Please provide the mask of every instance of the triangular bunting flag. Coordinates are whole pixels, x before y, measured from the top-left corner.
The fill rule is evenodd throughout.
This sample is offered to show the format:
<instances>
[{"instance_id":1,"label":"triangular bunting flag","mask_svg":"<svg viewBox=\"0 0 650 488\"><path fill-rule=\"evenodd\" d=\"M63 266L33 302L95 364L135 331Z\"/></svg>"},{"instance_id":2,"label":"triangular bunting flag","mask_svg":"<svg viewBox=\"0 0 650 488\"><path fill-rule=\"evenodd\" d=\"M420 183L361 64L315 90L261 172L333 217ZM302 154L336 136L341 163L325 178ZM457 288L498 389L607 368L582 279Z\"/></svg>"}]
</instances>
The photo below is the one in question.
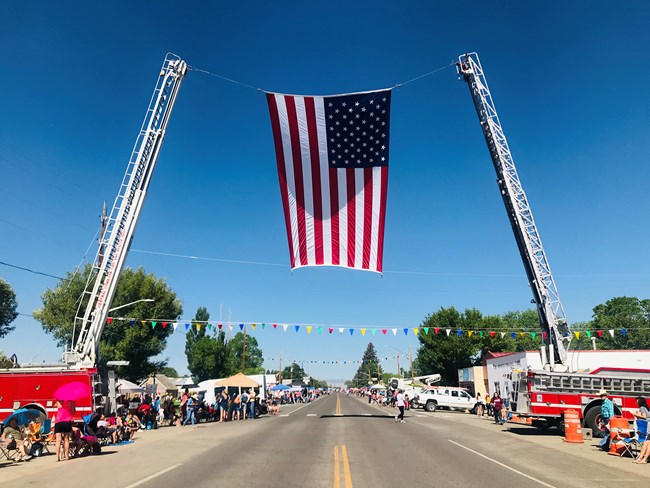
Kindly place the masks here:
<instances>
[{"instance_id":1,"label":"triangular bunting flag","mask_svg":"<svg viewBox=\"0 0 650 488\"><path fill-rule=\"evenodd\" d=\"M543 340L546 340L547 334L547 333L543 331L542 334Z\"/></svg>"},{"instance_id":2,"label":"triangular bunting flag","mask_svg":"<svg viewBox=\"0 0 650 488\"><path fill-rule=\"evenodd\" d=\"M244 324L242 323L239 324L240 331L243 331L244 327Z\"/></svg>"},{"instance_id":3,"label":"triangular bunting flag","mask_svg":"<svg viewBox=\"0 0 650 488\"><path fill-rule=\"evenodd\" d=\"M436 335L439 334L440 328L436 327L435 329L434 327L434 331Z\"/></svg>"},{"instance_id":4,"label":"triangular bunting flag","mask_svg":"<svg viewBox=\"0 0 650 488\"><path fill-rule=\"evenodd\" d=\"M473 331L468 331L468 335L470 338L473 334Z\"/></svg>"},{"instance_id":5,"label":"triangular bunting flag","mask_svg":"<svg viewBox=\"0 0 650 488\"><path fill-rule=\"evenodd\" d=\"M366 330L365 328L362 328L360 329L362 336L365 336Z\"/></svg>"},{"instance_id":6,"label":"triangular bunting flag","mask_svg":"<svg viewBox=\"0 0 650 488\"><path fill-rule=\"evenodd\" d=\"M381 329L383 335L385 335L387 331L387 329Z\"/></svg>"},{"instance_id":7,"label":"triangular bunting flag","mask_svg":"<svg viewBox=\"0 0 650 488\"><path fill-rule=\"evenodd\" d=\"M495 331L490 331L489 333L490 337L494 338L496 334Z\"/></svg>"},{"instance_id":8,"label":"triangular bunting flag","mask_svg":"<svg viewBox=\"0 0 650 488\"><path fill-rule=\"evenodd\" d=\"M514 339L515 339L516 335L516 333L514 332L511 333L511 338Z\"/></svg>"},{"instance_id":9,"label":"triangular bunting flag","mask_svg":"<svg viewBox=\"0 0 650 488\"><path fill-rule=\"evenodd\" d=\"M190 326L189 322L188 324L187 322L185 325L186 332L189 330Z\"/></svg>"},{"instance_id":10,"label":"triangular bunting flag","mask_svg":"<svg viewBox=\"0 0 650 488\"><path fill-rule=\"evenodd\" d=\"M343 333L345 329L341 327L338 328L340 334L344 334Z\"/></svg>"},{"instance_id":11,"label":"triangular bunting flag","mask_svg":"<svg viewBox=\"0 0 650 488\"><path fill-rule=\"evenodd\" d=\"M460 337L462 336L463 331L460 329L458 329L457 332L457 336Z\"/></svg>"},{"instance_id":12,"label":"triangular bunting flag","mask_svg":"<svg viewBox=\"0 0 650 488\"><path fill-rule=\"evenodd\" d=\"M502 339L503 338L505 337L505 332L501 332L500 334Z\"/></svg>"},{"instance_id":13,"label":"triangular bunting flag","mask_svg":"<svg viewBox=\"0 0 650 488\"><path fill-rule=\"evenodd\" d=\"M111 324L113 319L111 318L113 317L108 317L107 320L107 324L109 325Z\"/></svg>"},{"instance_id":14,"label":"triangular bunting flag","mask_svg":"<svg viewBox=\"0 0 650 488\"><path fill-rule=\"evenodd\" d=\"M234 327L233 324L228 324L229 331L232 332Z\"/></svg>"},{"instance_id":15,"label":"triangular bunting flag","mask_svg":"<svg viewBox=\"0 0 650 488\"><path fill-rule=\"evenodd\" d=\"M371 330L371 334L374 336L376 333L377 329L373 328Z\"/></svg>"},{"instance_id":16,"label":"triangular bunting flag","mask_svg":"<svg viewBox=\"0 0 650 488\"><path fill-rule=\"evenodd\" d=\"M203 324L197 323L196 325L197 331L200 331L201 329L201 325Z\"/></svg>"},{"instance_id":17,"label":"triangular bunting flag","mask_svg":"<svg viewBox=\"0 0 650 488\"><path fill-rule=\"evenodd\" d=\"M251 324L251 328L254 332L256 325L255 323L254 323Z\"/></svg>"},{"instance_id":18,"label":"triangular bunting flag","mask_svg":"<svg viewBox=\"0 0 650 488\"><path fill-rule=\"evenodd\" d=\"M408 333L408 328L404 328L403 331L406 336Z\"/></svg>"},{"instance_id":19,"label":"triangular bunting flag","mask_svg":"<svg viewBox=\"0 0 650 488\"><path fill-rule=\"evenodd\" d=\"M425 333L425 335L428 335L429 329L428 327L424 327L423 329Z\"/></svg>"},{"instance_id":20,"label":"triangular bunting flag","mask_svg":"<svg viewBox=\"0 0 650 488\"><path fill-rule=\"evenodd\" d=\"M222 323L218 323L218 327L219 331L221 331L223 326L223 325Z\"/></svg>"},{"instance_id":21,"label":"triangular bunting flag","mask_svg":"<svg viewBox=\"0 0 650 488\"><path fill-rule=\"evenodd\" d=\"M626 337L627 333L627 329L626 328L622 328L621 331L621 335L622 333L623 337Z\"/></svg>"},{"instance_id":22,"label":"triangular bunting flag","mask_svg":"<svg viewBox=\"0 0 650 488\"><path fill-rule=\"evenodd\" d=\"M602 337L603 336L603 332L602 330L598 330L597 333L598 337Z\"/></svg>"},{"instance_id":23,"label":"triangular bunting flag","mask_svg":"<svg viewBox=\"0 0 650 488\"><path fill-rule=\"evenodd\" d=\"M286 332L288 327L288 324L282 324L282 325L284 332Z\"/></svg>"},{"instance_id":24,"label":"triangular bunting flag","mask_svg":"<svg viewBox=\"0 0 650 488\"><path fill-rule=\"evenodd\" d=\"M173 324L173 328L175 332L179 324L178 322L174 322Z\"/></svg>"},{"instance_id":25,"label":"triangular bunting flag","mask_svg":"<svg viewBox=\"0 0 650 488\"><path fill-rule=\"evenodd\" d=\"M393 335L396 336L397 330L398 329L394 328L392 330Z\"/></svg>"},{"instance_id":26,"label":"triangular bunting flag","mask_svg":"<svg viewBox=\"0 0 650 488\"><path fill-rule=\"evenodd\" d=\"M332 333L334 329L332 328L328 328L329 333L331 334Z\"/></svg>"},{"instance_id":27,"label":"triangular bunting flag","mask_svg":"<svg viewBox=\"0 0 650 488\"><path fill-rule=\"evenodd\" d=\"M165 329L167 327L168 323L169 322L163 322L162 325L163 329Z\"/></svg>"},{"instance_id":28,"label":"triangular bunting flag","mask_svg":"<svg viewBox=\"0 0 650 488\"><path fill-rule=\"evenodd\" d=\"M608 331L611 337L614 337L614 331L615 330L611 329Z\"/></svg>"},{"instance_id":29,"label":"triangular bunting flag","mask_svg":"<svg viewBox=\"0 0 650 488\"><path fill-rule=\"evenodd\" d=\"M413 330L415 335L418 335L419 331L419 328L414 328Z\"/></svg>"},{"instance_id":30,"label":"triangular bunting flag","mask_svg":"<svg viewBox=\"0 0 650 488\"><path fill-rule=\"evenodd\" d=\"M575 331L574 333L576 338L579 339L580 339L580 331Z\"/></svg>"},{"instance_id":31,"label":"triangular bunting flag","mask_svg":"<svg viewBox=\"0 0 650 488\"><path fill-rule=\"evenodd\" d=\"M353 335L354 331L353 327L352 329L351 327L349 330L351 336Z\"/></svg>"},{"instance_id":32,"label":"triangular bunting flag","mask_svg":"<svg viewBox=\"0 0 650 488\"><path fill-rule=\"evenodd\" d=\"M312 326L307 326L306 329L307 329L307 333L310 334L312 329Z\"/></svg>"},{"instance_id":33,"label":"triangular bunting flag","mask_svg":"<svg viewBox=\"0 0 650 488\"><path fill-rule=\"evenodd\" d=\"M535 339L536 335L536 332L531 332L531 335L532 339Z\"/></svg>"},{"instance_id":34,"label":"triangular bunting flag","mask_svg":"<svg viewBox=\"0 0 650 488\"><path fill-rule=\"evenodd\" d=\"M157 324L157 322L156 321L152 321L151 325L152 327L153 330Z\"/></svg>"},{"instance_id":35,"label":"triangular bunting flag","mask_svg":"<svg viewBox=\"0 0 650 488\"><path fill-rule=\"evenodd\" d=\"M146 321L144 320L142 320L141 323L143 326L146 325Z\"/></svg>"},{"instance_id":36,"label":"triangular bunting flag","mask_svg":"<svg viewBox=\"0 0 650 488\"><path fill-rule=\"evenodd\" d=\"M130 320L130 324L132 327L135 323L135 320Z\"/></svg>"},{"instance_id":37,"label":"triangular bunting flag","mask_svg":"<svg viewBox=\"0 0 650 488\"><path fill-rule=\"evenodd\" d=\"M320 325L318 328L318 334L322 334L322 328Z\"/></svg>"},{"instance_id":38,"label":"triangular bunting flag","mask_svg":"<svg viewBox=\"0 0 650 488\"><path fill-rule=\"evenodd\" d=\"M449 336L450 336L451 329L445 329L446 335Z\"/></svg>"},{"instance_id":39,"label":"triangular bunting flag","mask_svg":"<svg viewBox=\"0 0 650 488\"><path fill-rule=\"evenodd\" d=\"M590 332L592 331L586 331L586 334L588 338L591 338L592 333Z\"/></svg>"},{"instance_id":40,"label":"triangular bunting flag","mask_svg":"<svg viewBox=\"0 0 650 488\"><path fill-rule=\"evenodd\" d=\"M525 337L526 335L526 333L524 332L520 332L520 337Z\"/></svg>"},{"instance_id":41,"label":"triangular bunting flag","mask_svg":"<svg viewBox=\"0 0 650 488\"><path fill-rule=\"evenodd\" d=\"M479 337L482 338L484 333L483 331L479 331Z\"/></svg>"},{"instance_id":42,"label":"triangular bunting flag","mask_svg":"<svg viewBox=\"0 0 650 488\"><path fill-rule=\"evenodd\" d=\"M295 325L294 327L296 332L298 332L300 328L300 327L299 325Z\"/></svg>"}]
</instances>

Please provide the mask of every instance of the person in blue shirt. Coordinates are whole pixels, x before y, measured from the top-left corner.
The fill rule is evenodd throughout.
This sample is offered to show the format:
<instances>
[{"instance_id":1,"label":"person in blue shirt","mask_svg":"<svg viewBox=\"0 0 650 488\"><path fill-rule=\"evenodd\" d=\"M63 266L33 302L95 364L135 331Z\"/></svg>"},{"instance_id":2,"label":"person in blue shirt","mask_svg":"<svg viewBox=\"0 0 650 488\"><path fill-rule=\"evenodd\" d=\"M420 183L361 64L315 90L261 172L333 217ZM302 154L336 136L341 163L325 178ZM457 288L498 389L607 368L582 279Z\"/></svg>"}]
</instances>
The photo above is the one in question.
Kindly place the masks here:
<instances>
[{"instance_id":1,"label":"person in blue shirt","mask_svg":"<svg viewBox=\"0 0 650 488\"><path fill-rule=\"evenodd\" d=\"M606 434L598 445L604 450L609 450L610 435L609 432L609 423L612 417L614 417L614 405L612 401L608 398L608 393L604 390L600 390L599 395L602 401L601 408L601 417L600 421L603 427L606 430Z\"/></svg>"}]
</instances>

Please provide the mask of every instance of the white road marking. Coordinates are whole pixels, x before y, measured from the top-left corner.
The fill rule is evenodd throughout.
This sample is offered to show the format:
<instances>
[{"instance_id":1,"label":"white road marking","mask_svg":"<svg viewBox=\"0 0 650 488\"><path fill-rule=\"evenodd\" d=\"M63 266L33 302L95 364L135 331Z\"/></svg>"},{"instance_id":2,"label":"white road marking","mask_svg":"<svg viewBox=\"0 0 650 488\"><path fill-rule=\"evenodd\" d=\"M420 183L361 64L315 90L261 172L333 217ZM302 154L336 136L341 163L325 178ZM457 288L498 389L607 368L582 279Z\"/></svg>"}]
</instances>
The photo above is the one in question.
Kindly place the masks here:
<instances>
[{"instance_id":1,"label":"white road marking","mask_svg":"<svg viewBox=\"0 0 650 488\"><path fill-rule=\"evenodd\" d=\"M292 414L310 405L313 405L313 403L308 403L303 405L288 413L287 416Z\"/></svg>"},{"instance_id":2,"label":"white road marking","mask_svg":"<svg viewBox=\"0 0 650 488\"><path fill-rule=\"evenodd\" d=\"M507 469L544 486L550 488L556 488L555 486L538 479L520 471L513 468L507 465L485 455L461 444L449 439L449 443L450 442L455 445L471 452L500 466Z\"/></svg>"},{"instance_id":3,"label":"white road marking","mask_svg":"<svg viewBox=\"0 0 650 488\"><path fill-rule=\"evenodd\" d=\"M149 481L166 473L182 465L180 464L176 464L154 474L142 479L135 483L129 485L124 488L134 488Z\"/></svg>"},{"instance_id":4,"label":"white road marking","mask_svg":"<svg viewBox=\"0 0 650 488\"><path fill-rule=\"evenodd\" d=\"M315 414L311 413L313 414L308 414L305 416L310 417L314 417L317 415Z\"/></svg>"},{"instance_id":5,"label":"white road marking","mask_svg":"<svg viewBox=\"0 0 650 488\"><path fill-rule=\"evenodd\" d=\"M279 417L289 417L289 414L280 414Z\"/></svg>"},{"instance_id":6,"label":"white road marking","mask_svg":"<svg viewBox=\"0 0 650 488\"><path fill-rule=\"evenodd\" d=\"M335 414L332 415L335 416L341 417L344 415L340 413L338 414L335 413Z\"/></svg>"},{"instance_id":7,"label":"white road marking","mask_svg":"<svg viewBox=\"0 0 650 488\"><path fill-rule=\"evenodd\" d=\"M370 416L373 414L367 413L363 413L362 416Z\"/></svg>"}]
</instances>

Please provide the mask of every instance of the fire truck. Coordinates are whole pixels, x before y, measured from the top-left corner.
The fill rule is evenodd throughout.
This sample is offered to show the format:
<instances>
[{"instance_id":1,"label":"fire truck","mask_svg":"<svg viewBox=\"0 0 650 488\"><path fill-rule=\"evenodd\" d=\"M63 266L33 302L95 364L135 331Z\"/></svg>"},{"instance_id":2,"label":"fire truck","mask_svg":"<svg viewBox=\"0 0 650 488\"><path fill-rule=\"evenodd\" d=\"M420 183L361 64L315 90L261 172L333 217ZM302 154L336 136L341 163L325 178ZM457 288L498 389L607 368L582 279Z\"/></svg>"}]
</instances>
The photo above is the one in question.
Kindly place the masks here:
<instances>
[{"instance_id":1,"label":"fire truck","mask_svg":"<svg viewBox=\"0 0 650 488\"><path fill-rule=\"evenodd\" d=\"M541 370L512 371L512 390L508 393L512 410L522 417L531 417L534 425L542 427L563 425L564 412L569 409L578 410L586 427L591 428L596 436L602 433L599 427L600 406L601 402L598 392L602 389L606 390L612 399L618 414L631 419L631 411L636 408L636 396L650 396L650 370L644 369L617 370L610 368L595 368L587 372L570 372L567 350L571 335L569 326L529 203L524 191L489 89L483 68L476 53L468 53L460 56L456 65L458 74L468 85L495 171L498 185L523 263L540 321L542 332L541 361L543 366Z\"/></svg>"},{"instance_id":2,"label":"fire truck","mask_svg":"<svg viewBox=\"0 0 650 488\"><path fill-rule=\"evenodd\" d=\"M188 64L177 56L170 53L165 58L141 128L139 132L120 187L108 218L104 220L97 254L75 315L71 346L64 351L62 364L47 366L31 366L0 370L0 422L16 409L27 407L40 409L50 417L55 410L53 394L59 386L72 381L81 381L93 386L92 395L77 401L77 415L80 417L103 405L105 399L97 369L97 358L100 338L105 327L116 288L128 253L156 163L165 137L168 124L181 84L188 70Z\"/></svg>"}]
</instances>

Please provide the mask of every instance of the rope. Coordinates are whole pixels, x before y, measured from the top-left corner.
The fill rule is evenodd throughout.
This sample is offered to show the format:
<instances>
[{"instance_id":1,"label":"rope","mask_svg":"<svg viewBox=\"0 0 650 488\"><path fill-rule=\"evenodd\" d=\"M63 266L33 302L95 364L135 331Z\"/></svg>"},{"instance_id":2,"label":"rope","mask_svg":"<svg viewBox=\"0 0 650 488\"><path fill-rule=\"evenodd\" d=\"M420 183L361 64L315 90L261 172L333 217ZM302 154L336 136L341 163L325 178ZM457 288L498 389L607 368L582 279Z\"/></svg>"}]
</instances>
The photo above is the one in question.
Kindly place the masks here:
<instances>
[{"instance_id":1,"label":"rope","mask_svg":"<svg viewBox=\"0 0 650 488\"><path fill-rule=\"evenodd\" d=\"M214 73L207 70L191 66L187 66L189 70L205 74L213 77L249 88L264 94L269 91L256 87L247 83L235 80L231 78ZM399 88L406 85L439 72L456 65L456 61L452 61L451 63L415 77L406 81L395 84L391 89Z\"/></svg>"}]
</instances>

